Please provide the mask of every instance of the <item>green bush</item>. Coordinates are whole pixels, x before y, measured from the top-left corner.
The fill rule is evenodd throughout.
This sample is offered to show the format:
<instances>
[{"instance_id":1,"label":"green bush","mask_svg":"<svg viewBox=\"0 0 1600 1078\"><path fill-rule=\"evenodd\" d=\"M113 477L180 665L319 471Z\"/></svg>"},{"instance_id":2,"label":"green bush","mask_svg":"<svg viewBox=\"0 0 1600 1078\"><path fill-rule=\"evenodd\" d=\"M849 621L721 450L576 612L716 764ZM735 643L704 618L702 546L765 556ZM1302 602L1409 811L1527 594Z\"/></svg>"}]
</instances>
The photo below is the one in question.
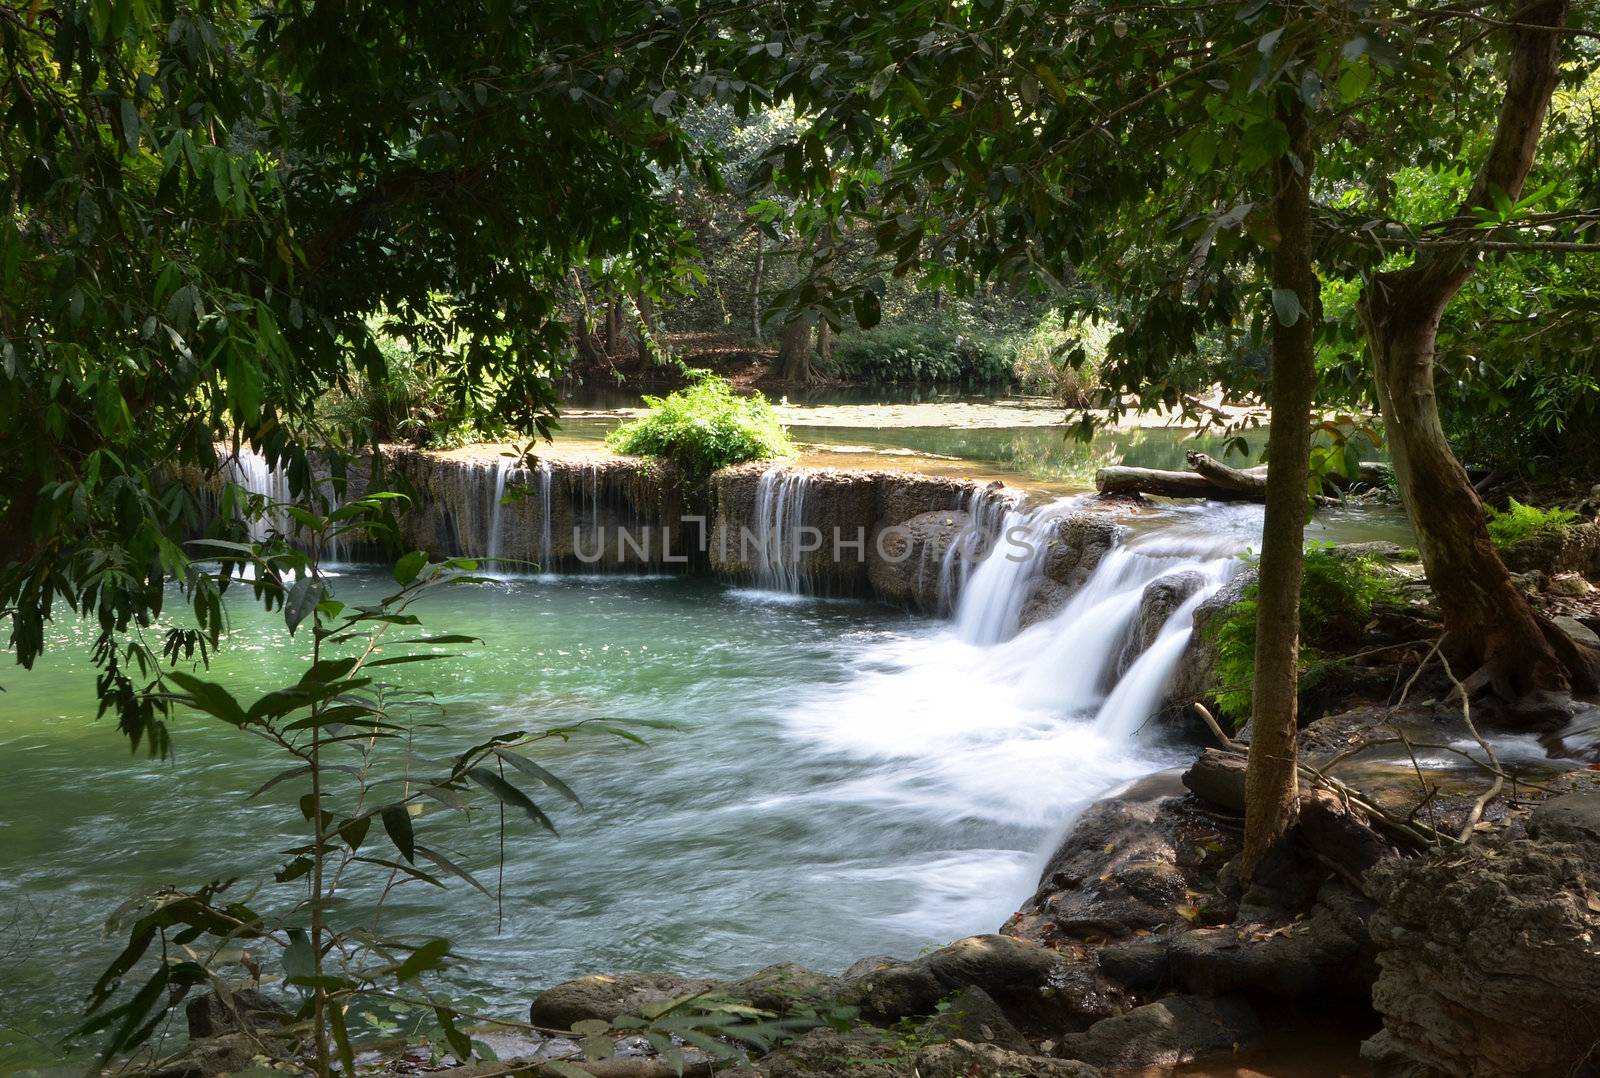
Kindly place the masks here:
<instances>
[{"instance_id":1,"label":"green bush","mask_svg":"<svg viewBox=\"0 0 1600 1078\"><path fill-rule=\"evenodd\" d=\"M883 326L842 337L835 345L829 373L849 381L880 384L936 384L982 386L1003 386L1012 381L1011 365L1001 346L992 338L971 334L938 324L901 324Z\"/></svg>"},{"instance_id":2,"label":"green bush","mask_svg":"<svg viewBox=\"0 0 1600 1078\"><path fill-rule=\"evenodd\" d=\"M1053 397L1071 406L1088 406L1086 392L1097 384L1099 370L1110 334L1110 326L1077 322L1070 327L1064 326L1059 313L1051 312L1031 330L1006 337L1003 346L1019 388L1026 393Z\"/></svg>"},{"instance_id":3,"label":"green bush","mask_svg":"<svg viewBox=\"0 0 1600 1078\"><path fill-rule=\"evenodd\" d=\"M677 463L693 479L704 479L717 469L742 462L795 454L795 446L765 397L759 394L748 397L737 395L727 381L703 371L695 371L694 383L663 398L645 397L651 411L640 419L620 426L607 436L607 445L617 452L661 458Z\"/></svg>"},{"instance_id":4,"label":"green bush","mask_svg":"<svg viewBox=\"0 0 1600 1078\"><path fill-rule=\"evenodd\" d=\"M1488 530L1491 539L1497 547L1506 548L1544 532L1559 530L1578 519L1578 515L1574 512L1557 507L1547 510L1541 510L1521 503L1510 497L1508 509L1500 511L1489 508Z\"/></svg>"},{"instance_id":5,"label":"green bush","mask_svg":"<svg viewBox=\"0 0 1600 1078\"><path fill-rule=\"evenodd\" d=\"M1369 617L1375 604L1400 600L1397 578L1376 557L1344 555L1331 545L1306 549L1301 594L1301 628L1300 673L1302 680L1320 662L1319 645L1326 646L1329 626L1340 620L1364 620ZM1259 586L1254 582L1244 589L1239 601L1208 627L1207 634L1217 648L1215 699L1220 711L1240 725L1251 715Z\"/></svg>"}]
</instances>

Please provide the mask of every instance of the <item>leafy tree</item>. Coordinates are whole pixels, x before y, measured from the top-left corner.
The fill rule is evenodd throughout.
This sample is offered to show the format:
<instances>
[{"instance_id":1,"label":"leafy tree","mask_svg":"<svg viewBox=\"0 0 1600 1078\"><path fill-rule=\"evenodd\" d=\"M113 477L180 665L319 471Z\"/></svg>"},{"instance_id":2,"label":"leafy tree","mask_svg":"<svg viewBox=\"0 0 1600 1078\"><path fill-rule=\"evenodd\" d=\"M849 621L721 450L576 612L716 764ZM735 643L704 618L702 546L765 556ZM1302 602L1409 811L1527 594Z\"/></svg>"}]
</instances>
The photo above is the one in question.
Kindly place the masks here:
<instances>
[{"instance_id":1,"label":"leafy tree","mask_svg":"<svg viewBox=\"0 0 1600 1078\"><path fill-rule=\"evenodd\" d=\"M443 8L419 2L160 5L47 2L0 5L0 103L0 362L0 605L18 661L33 663L57 603L99 620L102 698L130 737L162 748L168 703L134 682L158 658L122 630L154 621L170 580L189 590L199 624L184 646L218 638L216 589L191 568L178 541L203 518L192 487L172 479L216 472L217 441L254 446L310 494L314 467L306 448L337 439L316 428L315 403L329 388L385 378L384 337L401 338L417 353L440 358L458 398L475 397L483 415L523 430L547 431L568 334L562 315L572 267L594 260L624 260L646 282L669 276L691 250L657 184L661 171L700 167L699 153L672 116L688 70L699 69L706 12L634 0L594 7L476 0ZM726 82L705 87L705 96L732 102L753 92Z\"/></svg>"}]
</instances>

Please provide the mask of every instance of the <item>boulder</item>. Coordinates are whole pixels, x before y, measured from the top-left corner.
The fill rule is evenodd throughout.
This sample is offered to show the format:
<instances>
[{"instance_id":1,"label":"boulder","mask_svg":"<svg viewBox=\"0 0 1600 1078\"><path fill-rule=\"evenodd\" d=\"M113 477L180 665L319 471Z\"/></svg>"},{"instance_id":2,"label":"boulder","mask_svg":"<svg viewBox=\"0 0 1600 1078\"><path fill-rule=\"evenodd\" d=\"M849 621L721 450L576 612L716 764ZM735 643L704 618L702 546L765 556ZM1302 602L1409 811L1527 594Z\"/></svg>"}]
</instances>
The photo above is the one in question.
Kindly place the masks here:
<instances>
[{"instance_id":1,"label":"boulder","mask_svg":"<svg viewBox=\"0 0 1600 1078\"><path fill-rule=\"evenodd\" d=\"M1153 643L1177 610L1205 585L1205 577L1196 570L1165 574L1150 582L1143 591L1133 633L1123 656L1123 665L1129 665Z\"/></svg>"},{"instance_id":2,"label":"boulder","mask_svg":"<svg viewBox=\"0 0 1600 1078\"><path fill-rule=\"evenodd\" d=\"M763 1057L758 1064L759 1073L767 1078L834 1078L843 1074L888 1076L905 1074L907 1070L903 1063L902 1050L897 1040L880 1029L865 1028L842 1032L823 1027L811 1030L778 1050Z\"/></svg>"},{"instance_id":3,"label":"boulder","mask_svg":"<svg viewBox=\"0 0 1600 1078\"><path fill-rule=\"evenodd\" d=\"M282 1045L269 1054L264 1051L258 1036L245 1032L236 1032L193 1040L177 1058L165 1061L144 1073L151 1078L213 1078L250 1069L258 1056L270 1057L291 1052L289 1045Z\"/></svg>"},{"instance_id":4,"label":"boulder","mask_svg":"<svg viewBox=\"0 0 1600 1078\"><path fill-rule=\"evenodd\" d=\"M1445 1075L1479 1078L1595 1073L1600 995L1600 848L1592 843L1503 838L1377 866L1365 881L1380 906L1369 923L1381 970L1371 997L1384 1022L1384 1033L1365 1044L1363 1054L1382 1074ZM1547 815L1544 828L1563 819L1570 814L1560 807Z\"/></svg>"},{"instance_id":5,"label":"boulder","mask_svg":"<svg viewBox=\"0 0 1600 1078\"><path fill-rule=\"evenodd\" d=\"M1590 578L1600 577L1600 522L1590 522L1545 529L1502 552L1502 559L1512 572L1522 574L1538 572L1550 577L1566 573L1577 573Z\"/></svg>"},{"instance_id":6,"label":"boulder","mask_svg":"<svg viewBox=\"0 0 1600 1078\"><path fill-rule=\"evenodd\" d=\"M1049 620L1059 614L1071 600L1073 591L1066 586L1046 577L1042 577L1032 583L1029 594L1022 608L1019 619L1019 629L1025 629L1032 625Z\"/></svg>"},{"instance_id":7,"label":"boulder","mask_svg":"<svg viewBox=\"0 0 1600 1078\"><path fill-rule=\"evenodd\" d=\"M990 996L981 988L969 985L941 1004L937 1013L920 1027L919 1035L926 1041L960 1040L995 1045L1001 1048L1025 1053L1031 1051L1031 1047Z\"/></svg>"},{"instance_id":8,"label":"boulder","mask_svg":"<svg viewBox=\"0 0 1600 1078\"><path fill-rule=\"evenodd\" d=\"M746 977L728 984L724 991L727 996L760 1009L782 1014L797 1010L820 1011L838 1006L854 1004L855 988L846 979L824 975L797 964L787 962L768 966Z\"/></svg>"},{"instance_id":9,"label":"boulder","mask_svg":"<svg viewBox=\"0 0 1600 1078\"><path fill-rule=\"evenodd\" d=\"M1530 836L1557 841L1600 844L1600 790L1591 789L1556 796L1540 803L1532 810L1527 825Z\"/></svg>"},{"instance_id":10,"label":"boulder","mask_svg":"<svg viewBox=\"0 0 1600 1078\"><path fill-rule=\"evenodd\" d=\"M1232 996L1214 999L1195 996L1173 996L1098 1022L1085 1032L1063 1036L1057 1046L1058 1054L1106 1069L1129 1069L1152 1066L1171 1066L1254 1042L1264 1036L1261 1025L1250 1005Z\"/></svg>"},{"instance_id":11,"label":"boulder","mask_svg":"<svg viewBox=\"0 0 1600 1078\"><path fill-rule=\"evenodd\" d=\"M1089 512L1079 512L1062 517L1047 538L1042 570L1044 576L1074 592L1081 588L1108 553L1120 544L1125 529L1106 515Z\"/></svg>"},{"instance_id":12,"label":"boulder","mask_svg":"<svg viewBox=\"0 0 1600 1078\"><path fill-rule=\"evenodd\" d=\"M870 1021L891 1022L903 1017L933 1014L941 1000L967 987L980 988L998 1004L1010 1021L1025 1028L1081 1027L1114 1009L1120 1001L1094 981L1098 972L1041 945L1004 935L987 935L966 938L917 959L883 965L862 976L857 983L861 1010Z\"/></svg>"},{"instance_id":13,"label":"boulder","mask_svg":"<svg viewBox=\"0 0 1600 1078\"><path fill-rule=\"evenodd\" d=\"M718 986L718 982L656 973L622 973L590 975L561 983L541 993L530 1006L530 1023L543 1029L570 1030L576 1022L593 1019L609 1022L622 1015L635 1014L644 1006L707 991Z\"/></svg>"},{"instance_id":14,"label":"boulder","mask_svg":"<svg viewBox=\"0 0 1600 1078\"><path fill-rule=\"evenodd\" d=\"M962 544L964 550L979 539L971 530L971 515L961 510L941 510L916 515L894 526L887 526L867 550L867 577L878 597L890 602L907 605L926 613L939 613L946 609L953 598L941 591L941 571L947 554L953 545Z\"/></svg>"},{"instance_id":15,"label":"boulder","mask_svg":"<svg viewBox=\"0 0 1600 1078\"><path fill-rule=\"evenodd\" d=\"M245 988L236 990L225 1000L212 991L196 997L186 1003L185 1012L189 1035L193 1039L214 1037L227 1033L255 1030L273 1030L281 1028L291 1019L290 1012L275 1000L258 990Z\"/></svg>"},{"instance_id":16,"label":"boulder","mask_svg":"<svg viewBox=\"0 0 1600 1078\"><path fill-rule=\"evenodd\" d=\"M1168 683L1166 698L1170 707L1181 708L1210 697L1216 689L1217 646L1212 638L1215 624L1241 599L1246 589L1255 582L1256 574L1252 568L1237 573L1211 596L1197 606L1194 615L1194 632L1182 658Z\"/></svg>"},{"instance_id":17,"label":"boulder","mask_svg":"<svg viewBox=\"0 0 1600 1078\"><path fill-rule=\"evenodd\" d=\"M1169 981L1171 973L1169 941L1164 935L1116 943L1100 948L1095 954L1102 971L1113 981L1131 990L1144 991L1158 989Z\"/></svg>"},{"instance_id":18,"label":"boulder","mask_svg":"<svg viewBox=\"0 0 1600 1078\"><path fill-rule=\"evenodd\" d=\"M968 1078L979 1075L989 1078L1099 1078L1101 1071L1084 1062L1028 1054L994 1045L957 1039L927 1046L916 1057L915 1074L922 1078Z\"/></svg>"},{"instance_id":19,"label":"boulder","mask_svg":"<svg viewBox=\"0 0 1600 1078\"><path fill-rule=\"evenodd\" d=\"M1164 773L1143 780L1085 810L1046 865L1038 890L1005 931L1052 944L1063 937L1079 939L1126 938L1139 930L1186 926L1194 919L1211 919L1208 910L1190 905L1191 893L1213 894L1219 870L1238 849L1237 834L1223 829L1184 797L1176 773Z\"/></svg>"}]
</instances>

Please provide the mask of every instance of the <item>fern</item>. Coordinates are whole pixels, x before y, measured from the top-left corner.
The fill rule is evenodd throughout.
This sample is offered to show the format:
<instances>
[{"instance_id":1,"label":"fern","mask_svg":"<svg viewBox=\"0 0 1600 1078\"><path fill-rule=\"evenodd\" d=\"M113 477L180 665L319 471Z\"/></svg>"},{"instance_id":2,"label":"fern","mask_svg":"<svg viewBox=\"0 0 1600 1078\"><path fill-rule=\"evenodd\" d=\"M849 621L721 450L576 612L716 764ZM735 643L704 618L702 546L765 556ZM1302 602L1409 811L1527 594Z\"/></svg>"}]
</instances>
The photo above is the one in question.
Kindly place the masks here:
<instances>
[{"instance_id":1,"label":"fern","mask_svg":"<svg viewBox=\"0 0 1600 1078\"><path fill-rule=\"evenodd\" d=\"M1561 530L1578 519L1577 513L1558 507L1542 510L1521 503L1510 497L1508 509L1500 511L1489 508L1488 532L1493 543L1503 549L1543 533Z\"/></svg>"}]
</instances>

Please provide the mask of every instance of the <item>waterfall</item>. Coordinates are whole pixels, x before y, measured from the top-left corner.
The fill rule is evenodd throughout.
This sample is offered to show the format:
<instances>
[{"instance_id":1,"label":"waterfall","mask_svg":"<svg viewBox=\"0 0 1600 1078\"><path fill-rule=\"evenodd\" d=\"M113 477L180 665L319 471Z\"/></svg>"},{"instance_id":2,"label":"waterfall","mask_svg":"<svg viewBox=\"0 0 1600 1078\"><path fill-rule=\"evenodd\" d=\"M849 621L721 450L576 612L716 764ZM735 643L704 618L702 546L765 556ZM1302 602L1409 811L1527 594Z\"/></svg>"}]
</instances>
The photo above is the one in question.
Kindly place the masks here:
<instances>
[{"instance_id":1,"label":"waterfall","mask_svg":"<svg viewBox=\"0 0 1600 1078\"><path fill-rule=\"evenodd\" d=\"M273 533L289 535L291 519L285 510L279 506L294 503L287 472L269 465L266 459L248 448L242 448L236 457L229 457L224 468L225 478L249 494L267 499L274 506L258 517L246 517L245 522L250 541L254 543L265 542Z\"/></svg>"},{"instance_id":2,"label":"waterfall","mask_svg":"<svg viewBox=\"0 0 1600 1078\"><path fill-rule=\"evenodd\" d=\"M1079 499L1064 498L1033 510L1009 508L1005 511L994 546L961 588L955 611L956 631L968 643L991 644L1006 640L1016 633L1032 581L1037 578L1049 544L1049 534L1059 520L1079 504Z\"/></svg>"},{"instance_id":3,"label":"waterfall","mask_svg":"<svg viewBox=\"0 0 1600 1078\"><path fill-rule=\"evenodd\" d=\"M496 459L493 472L492 496L488 516L488 533L485 545L485 557L491 564L491 568L495 568L502 555L502 513L505 496L507 475L513 465L512 457L503 455Z\"/></svg>"},{"instance_id":4,"label":"waterfall","mask_svg":"<svg viewBox=\"0 0 1600 1078\"><path fill-rule=\"evenodd\" d=\"M755 506L755 525L757 584L762 589L801 595L811 590L811 576L802 563L811 548L803 543L806 495L813 481L811 474L802 470L772 468L763 473L759 481Z\"/></svg>"},{"instance_id":5,"label":"waterfall","mask_svg":"<svg viewBox=\"0 0 1600 1078\"><path fill-rule=\"evenodd\" d=\"M950 614L954 611L959 597L964 591L975 566L980 565L993 547L997 536L1002 535L1007 514L1013 510L1017 500L1013 492L992 485L984 488L973 488L962 495L958 509L968 514L967 523L945 551L939 568L938 597L940 613Z\"/></svg>"},{"instance_id":6,"label":"waterfall","mask_svg":"<svg viewBox=\"0 0 1600 1078\"><path fill-rule=\"evenodd\" d=\"M541 572L549 573L553 571L554 558L553 525L553 501L552 496L553 472L549 461L540 461L537 468L536 484L540 506L541 534L539 565Z\"/></svg>"}]
</instances>

